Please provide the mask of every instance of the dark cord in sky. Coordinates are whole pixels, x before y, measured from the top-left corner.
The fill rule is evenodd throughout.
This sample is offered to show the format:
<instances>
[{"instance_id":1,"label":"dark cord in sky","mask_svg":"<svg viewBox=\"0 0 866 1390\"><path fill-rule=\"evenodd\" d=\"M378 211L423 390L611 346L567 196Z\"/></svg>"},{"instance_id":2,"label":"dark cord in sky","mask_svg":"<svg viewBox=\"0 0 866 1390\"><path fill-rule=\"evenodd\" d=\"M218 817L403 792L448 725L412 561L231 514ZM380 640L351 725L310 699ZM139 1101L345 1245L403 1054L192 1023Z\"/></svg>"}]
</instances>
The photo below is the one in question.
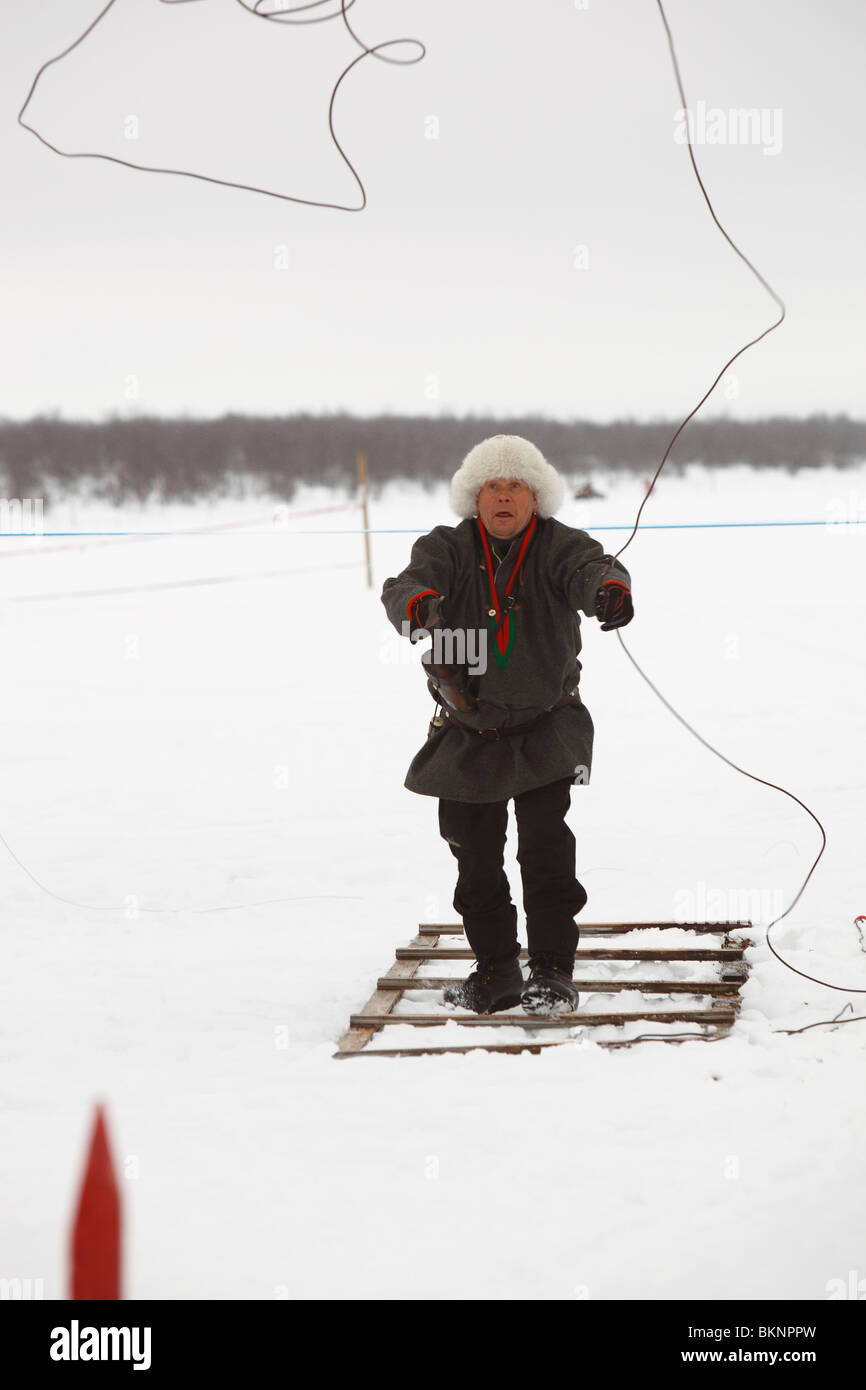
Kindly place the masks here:
<instances>
[{"instance_id":1,"label":"dark cord in sky","mask_svg":"<svg viewBox=\"0 0 866 1390\"><path fill-rule=\"evenodd\" d=\"M285 4L277 0L277 7L267 11L261 8L261 1L234 0L244 11L259 21L283 25L304 25L340 19L349 35L362 51L342 70L332 88L328 106L328 127L333 144L357 184L361 202L355 205L313 200L259 186L205 175L192 170L150 166L100 152L62 150L47 139L23 118L43 75L52 66L60 63L87 39L115 5L116 0L110 0L78 37L58 54L44 62L38 70L17 116L18 124L54 153L66 158L99 159L134 170L185 177L216 185L254 193L301 205L353 212L363 211L367 203L366 192L361 177L340 143L334 127L334 106L338 90L349 72L369 56L394 65L410 65L421 61L427 52L421 40L410 38L392 39L368 46L350 24L347 13L357 0L339 0L339 8L333 8L338 0L317 0L304 4ZM385 51L408 43L415 51L411 56L400 58ZM184 4L203 4L207 0L154 0L170 8ZM311 13L329 7L329 13Z\"/></svg>"}]
</instances>

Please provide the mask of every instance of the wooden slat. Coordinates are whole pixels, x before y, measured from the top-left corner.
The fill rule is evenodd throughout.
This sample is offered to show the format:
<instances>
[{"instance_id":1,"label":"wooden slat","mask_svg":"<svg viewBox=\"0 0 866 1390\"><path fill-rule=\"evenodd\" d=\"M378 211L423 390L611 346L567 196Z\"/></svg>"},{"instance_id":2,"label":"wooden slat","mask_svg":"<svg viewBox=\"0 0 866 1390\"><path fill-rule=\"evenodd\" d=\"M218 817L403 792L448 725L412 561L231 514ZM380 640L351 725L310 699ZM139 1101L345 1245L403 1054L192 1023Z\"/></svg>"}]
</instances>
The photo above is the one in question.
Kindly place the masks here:
<instances>
[{"instance_id":1,"label":"wooden slat","mask_svg":"<svg viewBox=\"0 0 866 1390\"><path fill-rule=\"evenodd\" d=\"M574 1039L565 1038L546 1042L535 1040L523 1042L503 1043L488 1042L440 1047L428 1046L368 1049L354 1054L335 1054L336 1058L353 1055L361 1057L381 1057L385 1058L448 1055L455 1053L463 1054L477 1051L509 1053L519 1053L528 1052L536 1055L546 1050L572 1044ZM640 1039L607 1040L592 1039L596 1046L613 1049L626 1047ZM722 1037L728 1028L708 1029L708 1031L699 1036L712 1039L716 1035ZM685 1040L672 1035L664 1041L674 1044Z\"/></svg>"},{"instance_id":2,"label":"wooden slat","mask_svg":"<svg viewBox=\"0 0 866 1390\"><path fill-rule=\"evenodd\" d=\"M734 930L751 928L752 922L731 921L714 924L699 923L659 922L650 921L627 923L585 923L578 920L577 924L581 935L592 936L602 936L622 934L636 930L685 930L701 934L714 934L723 936ZM459 924L420 924L419 933L422 937L464 935L464 927Z\"/></svg>"},{"instance_id":3,"label":"wooden slat","mask_svg":"<svg viewBox=\"0 0 866 1390\"><path fill-rule=\"evenodd\" d=\"M352 1054L348 1053L334 1053L334 1059L341 1059L349 1056L389 1058L429 1055L449 1055L455 1053L466 1053L477 1051L514 1053L527 1052L537 1054L547 1049L563 1045L573 1040L563 1039L559 1041L544 1043L535 1041L529 1042L501 1043L484 1043L460 1045L452 1045L444 1047L423 1047L381 1048L369 1049Z\"/></svg>"},{"instance_id":4,"label":"wooden slat","mask_svg":"<svg viewBox=\"0 0 866 1390\"><path fill-rule=\"evenodd\" d=\"M411 1057L425 1055L441 1055L479 1051L513 1053L528 1052L536 1054L548 1049L564 1045L573 1039L564 1039L556 1041L546 1042L534 1041L507 1043L483 1043L437 1047L428 1046L393 1048L377 1048L359 1052L353 1055L363 1057ZM335 1059L352 1055L348 1053L338 1054Z\"/></svg>"},{"instance_id":5,"label":"wooden slat","mask_svg":"<svg viewBox=\"0 0 866 1390\"><path fill-rule=\"evenodd\" d=\"M733 1021L736 1013L732 1010L711 1009L707 1010L679 1010L667 1012L640 1010L630 1013L616 1013L568 1014L551 1017L509 1014L475 1015L459 1015L444 1011L438 1014L400 1014L390 1013L384 1016L353 1015L350 1020L350 1027L362 1029L370 1027L377 1029L387 1025L407 1025L413 1027L432 1027L454 1022L467 1027L513 1027L537 1029L611 1025L618 1026L630 1021L673 1022L705 1022L712 1023Z\"/></svg>"},{"instance_id":6,"label":"wooden slat","mask_svg":"<svg viewBox=\"0 0 866 1390\"><path fill-rule=\"evenodd\" d=\"M364 1006L363 1016L367 1022L358 1029L351 1018L349 1030L340 1038L335 1056L359 1054L382 1024L378 1020L391 1012L400 997L400 989L393 986L402 981L404 986L411 981L420 965L420 960L412 962L398 960L387 972L388 987L383 989L378 986ZM412 946L421 941L420 935L413 938Z\"/></svg>"},{"instance_id":7,"label":"wooden slat","mask_svg":"<svg viewBox=\"0 0 866 1390\"><path fill-rule=\"evenodd\" d=\"M640 949L596 948L578 949L577 960L617 960L670 961L733 961L742 959L744 950L742 946L712 949L700 947L692 948L644 948ZM395 953L398 960L475 960L474 954L469 948L444 947L431 952L428 945L414 946L398 948ZM520 953L520 961L528 959L528 952L524 949Z\"/></svg>"},{"instance_id":8,"label":"wooden slat","mask_svg":"<svg viewBox=\"0 0 866 1390\"><path fill-rule=\"evenodd\" d=\"M619 981L595 980L573 980L574 987L581 993L596 993L603 994L627 991L667 994L679 993L699 995L713 995L738 997L738 983L719 980L692 982L677 980L666 981L628 980ZM377 989L384 990L438 991L459 982L456 977L414 977L410 983L404 980L392 980L386 975L378 980Z\"/></svg>"}]
</instances>

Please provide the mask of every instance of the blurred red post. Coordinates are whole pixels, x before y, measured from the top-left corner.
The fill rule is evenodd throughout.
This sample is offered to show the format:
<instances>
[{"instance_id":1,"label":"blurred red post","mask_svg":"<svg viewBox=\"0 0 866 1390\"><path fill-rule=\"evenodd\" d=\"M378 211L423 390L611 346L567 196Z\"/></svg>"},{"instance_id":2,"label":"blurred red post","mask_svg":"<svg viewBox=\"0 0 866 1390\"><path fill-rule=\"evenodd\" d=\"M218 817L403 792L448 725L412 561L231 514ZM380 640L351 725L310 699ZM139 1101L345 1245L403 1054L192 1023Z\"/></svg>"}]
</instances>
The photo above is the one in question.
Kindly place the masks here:
<instances>
[{"instance_id":1,"label":"blurred red post","mask_svg":"<svg viewBox=\"0 0 866 1390\"><path fill-rule=\"evenodd\" d=\"M97 1105L89 1152L72 1233L71 1253L70 1296L72 1300L120 1300L120 1197L108 1142L103 1107Z\"/></svg>"}]
</instances>

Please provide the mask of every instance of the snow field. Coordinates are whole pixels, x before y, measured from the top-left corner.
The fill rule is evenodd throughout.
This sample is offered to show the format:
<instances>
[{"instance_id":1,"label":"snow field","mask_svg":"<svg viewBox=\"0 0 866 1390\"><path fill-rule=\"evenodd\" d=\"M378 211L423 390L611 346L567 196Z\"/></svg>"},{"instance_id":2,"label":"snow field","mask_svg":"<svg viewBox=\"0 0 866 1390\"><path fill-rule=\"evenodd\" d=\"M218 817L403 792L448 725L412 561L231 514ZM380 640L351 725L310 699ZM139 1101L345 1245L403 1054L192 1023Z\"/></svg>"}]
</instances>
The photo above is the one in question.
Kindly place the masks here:
<instances>
[{"instance_id":1,"label":"snow field","mask_svg":"<svg viewBox=\"0 0 866 1390\"><path fill-rule=\"evenodd\" d=\"M360 536L305 534L266 498L116 512L91 501L46 510L47 529L181 529L248 516L253 530L76 548L0 559L4 808L0 833L43 884L93 911L46 897L0 846L4 953L0 1040L6 1277L44 1277L47 1297L63 1296L66 1231L94 1100L105 1100L128 1224L127 1295L166 1298L825 1298L827 1282L864 1266L862 1075L866 1025L780 1034L864 1003L853 992L832 993L781 969L756 929L741 1015L729 1040L609 1051L585 1040L541 1053L331 1061L336 1039L420 922L452 922L453 860L436 832L435 804L402 789L406 766L424 738L430 707L416 654L387 625L378 597L383 579L405 565L413 535L449 518L444 490L400 486L372 499L370 524L409 532L374 536L374 591L364 590ZM794 790L826 823L830 846L802 900L773 937L799 969L866 990L866 960L853 918L866 910L862 871L863 721L863 527L642 531L627 552L637 612L624 641L671 702L735 763ZM794 802L738 776L693 741L638 678L614 638L585 620L582 692L597 727L592 785L573 790L571 815L590 921L755 916L759 927L793 896L820 844L816 827ZM866 471L753 472L692 469L663 479L643 522L832 519L866 492ZM632 520L643 489L635 477L598 481L608 498L567 504L560 516L616 548L628 534L595 528ZM361 524L348 513L308 519L308 530ZM673 964L670 979L709 979L702 966ZM326 505L330 495L309 488L292 506ZM507 865L519 908L519 876L510 840ZM391 1027L377 1041L393 1047L405 1029ZM462 962L442 962L435 973L463 974ZM405 1007L427 1011L431 996L417 994Z\"/></svg>"}]
</instances>

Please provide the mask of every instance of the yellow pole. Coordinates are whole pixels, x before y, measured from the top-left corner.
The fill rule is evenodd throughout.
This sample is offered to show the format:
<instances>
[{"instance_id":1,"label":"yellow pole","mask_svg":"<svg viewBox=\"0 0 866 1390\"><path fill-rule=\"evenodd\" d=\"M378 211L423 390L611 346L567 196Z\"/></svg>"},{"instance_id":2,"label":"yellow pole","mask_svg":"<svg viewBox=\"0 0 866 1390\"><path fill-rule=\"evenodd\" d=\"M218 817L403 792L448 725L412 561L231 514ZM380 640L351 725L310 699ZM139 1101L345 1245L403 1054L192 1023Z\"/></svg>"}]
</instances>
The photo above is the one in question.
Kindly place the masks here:
<instances>
[{"instance_id":1,"label":"yellow pole","mask_svg":"<svg viewBox=\"0 0 866 1390\"><path fill-rule=\"evenodd\" d=\"M368 506L367 471L367 462L365 454L359 450L357 457L357 463L364 533L364 543L367 585L368 589L372 587L371 548L370 543Z\"/></svg>"}]
</instances>

